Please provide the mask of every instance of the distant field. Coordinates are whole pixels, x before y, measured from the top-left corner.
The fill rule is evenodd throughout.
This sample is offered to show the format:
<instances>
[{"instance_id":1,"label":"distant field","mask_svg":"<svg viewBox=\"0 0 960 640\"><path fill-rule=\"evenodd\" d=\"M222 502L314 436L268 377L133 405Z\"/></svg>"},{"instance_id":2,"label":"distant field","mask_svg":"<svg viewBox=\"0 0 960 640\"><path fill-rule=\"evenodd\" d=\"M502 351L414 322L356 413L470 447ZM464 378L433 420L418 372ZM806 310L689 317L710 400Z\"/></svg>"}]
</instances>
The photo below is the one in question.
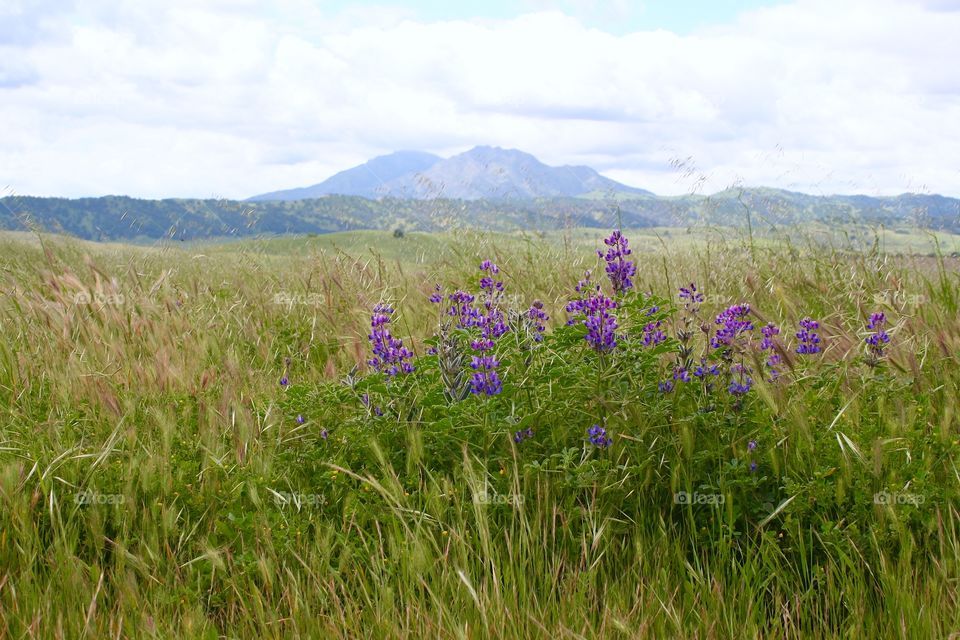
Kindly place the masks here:
<instances>
[{"instance_id":1,"label":"distant field","mask_svg":"<svg viewBox=\"0 0 960 640\"><path fill-rule=\"evenodd\" d=\"M616 291L597 252L607 234L591 229L535 234L357 232L210 243L100 244L11 232L0 240L0 637L635 638L945 638L960 630L960 266L958 237L908 231L810 227L788 231L665 228L626 230L636 268L631 287ZM458 290L476 296L465 311L447 312ZM388 367L405 361L416 370L391 376ZM680 297L693 281L702 299ZM593 283L574 290L589 268ZM428 302L440 284L442 303Z\"/></svg>"}]
</instances>

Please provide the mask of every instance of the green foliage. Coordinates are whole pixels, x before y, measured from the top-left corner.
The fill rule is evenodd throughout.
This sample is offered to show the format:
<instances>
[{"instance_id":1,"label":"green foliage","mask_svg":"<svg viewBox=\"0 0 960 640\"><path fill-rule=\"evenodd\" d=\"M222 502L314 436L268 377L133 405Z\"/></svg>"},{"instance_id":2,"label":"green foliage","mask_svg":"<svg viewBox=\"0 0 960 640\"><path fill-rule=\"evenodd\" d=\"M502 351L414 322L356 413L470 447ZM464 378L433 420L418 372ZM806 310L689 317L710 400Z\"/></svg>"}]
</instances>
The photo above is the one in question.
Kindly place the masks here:
<instances>
[{"instance_id":1,"label":"green foliage","mask_svg":"<svg viewBox=\"0 0 960 640\"><path fill-rule=\"evenodd\" d=\"M369 237L375 260L341 251L281 254L224 246L183 251L83 246L45 239L43 248L9 240L1 249L0 373L0 636L183 637L944 637L960 628L955 582L960 568L960 485L955 462L960 449L956 262L759 242L752 260L746 243L722 241L638 256L637 288L618 299L618 347L598 354L563 311L578 276L596 260L589 251L559 247L549 240L455 239L408 234L404 240L431 254L406 261L380 258L395 241L386 233ZM693 361L728 366L705 341L718 311L742 301L781 327L786 362L779 380L755 373L753 389L739 402L726 391L726 369L710 389L700 378L661 393L688 345ZM445 328L443 309L425 302L435 284L475 289L477 261L496 257L509 295L503 305L513 330L496 340L504 391L490 398L464 392L476 329ZM415 373L390 377L366 367L369 309L383 299L397 308L393 332L417 353ZM865 317L876 308L889 314L893 343L879 367L862 358ZM792 355L792 328L807 313L821 320L826 349L813 357ZM542 342L532 341L519 316L536 297L553 318ZM708 298L691 321L674 292L694 279ZM661 321L669 338L655 347L643 344L644 326ZM613 441L606 449L588 443L587 428L602 424ZM765 362L752 351L741 359L760 373ZM684 343L676 330L687 327L697 335ZM94 303L76 303L82 290Z\"/></svg>"}]
</instances>

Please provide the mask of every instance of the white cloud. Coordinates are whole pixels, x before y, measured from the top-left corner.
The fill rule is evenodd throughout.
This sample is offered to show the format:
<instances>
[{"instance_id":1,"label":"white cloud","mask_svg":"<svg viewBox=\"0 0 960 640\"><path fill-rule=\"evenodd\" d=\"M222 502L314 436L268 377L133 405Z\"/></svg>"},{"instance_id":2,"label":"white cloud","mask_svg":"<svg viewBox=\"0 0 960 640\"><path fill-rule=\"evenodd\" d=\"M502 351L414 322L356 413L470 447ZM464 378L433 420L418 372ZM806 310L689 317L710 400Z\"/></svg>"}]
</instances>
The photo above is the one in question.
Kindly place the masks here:
<instances>
[{"instance_id":1,"label":"white cloud","mask_svg":"<svg viewBox=\"0 0 960 640\"><path fill-rule=\"evenodd\" d=\"M390 150L415 148L449 154L483 143L526 149L550 164L587 163L614 178L661 193L719 190L735 182L819 192L895 193L920 189L960 196L960 42L960 11L954 1L877 2L806 0L746 13L735 22L681 36L663 30L612 36L555 10L536 11L513 19L416 23L411 12L355 10L332 16L307 0L285 0L267 14L254 3L147 1L118 8L95 1L67 10L22 2L0 16L16 37L0 38L0 180L19 193L70 196L122 193L152 197L183 196L243 197L264 191L316 183L339 170ZM670 161L690 157L696 171L676 171Z\"/></svg>"}]
</instances>

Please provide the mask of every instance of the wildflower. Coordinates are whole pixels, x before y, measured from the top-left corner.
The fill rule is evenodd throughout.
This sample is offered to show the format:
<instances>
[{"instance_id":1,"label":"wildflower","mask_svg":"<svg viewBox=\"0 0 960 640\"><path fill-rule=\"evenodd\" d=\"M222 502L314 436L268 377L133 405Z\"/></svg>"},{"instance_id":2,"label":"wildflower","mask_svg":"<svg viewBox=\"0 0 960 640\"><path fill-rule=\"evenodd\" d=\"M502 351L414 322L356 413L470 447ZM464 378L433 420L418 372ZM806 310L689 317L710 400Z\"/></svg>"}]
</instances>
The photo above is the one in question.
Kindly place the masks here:
<instances>
[{"instance_id":1,"label":"wildflower","mask_svg":"<svg viewBox=\"0 0 960 640\"><path fill-rule=\"evenodd\" d=\"M760 346L760 350L765 350L772 349L774 345L773 336L778 335L780 332L779 328L771 322L770 322L760 330L763 337Z\"/></svg>"},{"instance_id":2,"label":"wildflower","mask_svg":"<svg viewBox=\"0 0 960 640\"><path fill-rule=\"evenodd\" d=\"M675 367L673 374L673 380L678 380L682 382L690 382L691 379L689 371L683 367Z\"/></svg>"},{"instance_id":3,"label":"wildflower","mask_svg":"<svg viewBox=\"0 0 960 640\"><path fill-rule=\"evenodd\" d=\"M606 272L612 284L615 294L621 294L633 287L632 277L636 274L636 267L633 261L624 259L632 253L627 238L623 236L620 230L614 230L609 237L603 241L609 247L605 254L598 250L598 256L604 259L607 263Z\"/></svg>"},{"instance_id":4,"label":"wildflower","mask_svg":"<svg viewBox=\"0 0 960 640\"><path fill-rule=\"evenodd\" d=\"M615 307L616 303L601 294L594 298L592 304L588 307L589 313L583 324L589 329L585 339L599 352L612 350L616 346L615 331L618 325L615 317L608 310Z\"/></svg>"},{"instance_id":5,"label":"wildflower","mask_svg":"<svg viewBox=\"0 0 960 640\"><path fill-rule=\"evenodd\" d=\"M666 380L658 383L658 391L665 394L671 392L674 388L674 384L672 380Z\"/></svg>"},{"instance_id":6,"label":"wildflower","mask_svg":"<svg viewBox=\"0 0 960 640\"><path fill-rule=\"evenodd\" d=\"M579 320L588 330L585 338L597 352L609 351L617 346L615 331L618 326L616 318L609 311L617 307L617 303L600 292L598 286L597 291L584 298L571 301L566 308L566 312L584 316L582 320L577 317L571 318L567 324L574 324Z\"/></svg>"},{"instance_id":7,"label":"wildflower","mask_svg":"<svg viewBox=\"0 0 960 640\"><path fill-rule=\"evenodd\" d=\"M661 320L656 322L645 325L643 329L643 345L648 347L658 345L666 340L666 336L661 329L662 324Z\"/></svg>"},{"instance_id":8,"label":"wildflower","mask_svg":"<svg viewBox=\"0 0 960 640\"><path fill-rule=\"evenodd\" d=\"M749 468L751 472L755 472L757 470L758 466L756 462L755 461L751 461Z\"/></svg>"},{"instance_id":9,"label":"wildflower","mask_svg":"<svg viewBox=\"0 0 960 640\"><path fill-rule=\"evenodd\" d=\"M696 285L692 281L688 287L679 287L679 299L684 302L684 306L687 311L694 314L699 310L699 304L704 301L704 297L702 293L698 292Z\"/></svg>"},{"instance_id":10,"label":"wildflower","mask_svg":"<svg viewBox=\"0 0 960 640\"><path fill-rule=\"evenodd\" d=\"M731 380L728 388L729 394L736 396L742 396L749 392L753 383L752 378L748 376L744 376L740 380L734 379Z\"/></svg>"},{"instance_id":11,"label":"wildflower","mask_svg":"<svg viewBox=\"0 0 960 640\"><path fill-rule=\"evenodd\" d=\"M737 338L754 328L752 322L747 318L751 311L749 304L739 304L730 306L716 317L715 324L720 326L715 335L711 340L711 346L716 349L733 346Z\"/></svg>"},{"instance_id":12,"label":"wildflower","mask_svg":"<svg viewBox=\"0 0 960 640\"><path fill-rule=\"evenodd\" d=\"M502 384L496 370L500 363L491 355L485 355L481 356L473 356L470 367L476 371L470 380L470 388L472 393L477 394L485 394L490 396L499 394L502 390Z\"/></svg>"},{"instance_id":13,"label":"wildflower","mask_svg":"<svg viewBox=\"0 0 960 640\"><path fill-rule=\"evenodd\" d=\"M868 362L873 365L877 364L884 355L884 348L890 341L890 337L882 326L886 323L885 313L880 312L871 314L868 323L868 328L873 332L864 340L868 346Z\"/></svg>"},{"instance_id":14,"label":"wildflower","mask_svg":"<svg viewBox=\"0 0 960 640\"><path fill-rule=\"evenodd\" d=\"M694 371L693 375L699 378L703 378L709 375L716 376L720 374L719 366L717 364L707 365L706 358L702 358L700 363Z\"/></svg>"},{"instance_id":15,"label":"wildflower","mask_svg":"<svg viewBox=\"0 0 960 640\"><path fill-rule=\"evenodd\" d=\"M606 430L598 424L594 424L588 431L588 438L590 443L597 447L604 448L610 445L611 441L607 434Z\"/></svg>"},{"instance_id":16,"label":"wildflower","mask_svg":"<svg viewBox=\"0 0 960 640\"><path fill-rule=\"evenodd\" d=\"M513 439L515 443L519 444L525 440L533 437L534 433L532 429L528 428L527 430L523 431L523 430L515 432Z\"/></svg>"},{"instance_id":17,"label":"wildflower","mask_svg":"<svg viewBox=\"0 0 960 640\"><path fill-rule=\"evenodd\" d=\"M770 321L761 331L763 338L760 344L761 351L772 351L765 362L770 371L770 382L776 380L780 375L779 371L776 367L781 363L781 356L774 351L776 344L774 337L780 333L779 328Z\"/></svg>"},{"instance_id":18,"label":"wildflower","mask_svg":"<svg viewBox=\"0 0 960 640\"><path fill-rule=\"evenodd\" d=\"M328 432L325 428L323 429L322 429L320 433L320 437L324 440L328 440Z\"/></svg>"},{"instance_id":19,"label":"wildflower","mask_svg":"<svg viewBox=\"0 0 960 640\"><path fill-rule=\"evenodd\" d=\"M289 385L289 381L287 377L288 376L284 376L280 379L279 383L281 387L286 387Z\"/></svg>"},{"instance_id":20,"label":"wildflower","mask_svg":"<svg viewBox=\"0 0 960 640\"><path fill-rule=\"evenodd\" d=\"M757 442L754 440L750 440L748 443L748 450L751 451L755 450L757 446Z\"/></svg>"},{"instance_id":21,"label":"wildflower","mask_svg":"<svg viewBox=\"0 0 960 640\"><path fill-rule=\"evenodd\" d=\"M796 350L797 354L814 354L821 351L820 344L821 340L816 330L819 329L819 323L815 320L807 317L799 322L800 329L795 336L801 341Z\"/></svg>"},{"instance_id":22,"label":"wildflower","mask_svg":"<svg viewBox=\"0 0 960 640\"><path fill-rule=\"evenodd\" d=\"M539 300L534 300L527 312L527 316L532 323L534 332L533 339L538 342L543 340L543 333L545 329L545 322L550 318L543 310L543 303Z\"/></svg>"},{"instance_id":23,"label":"wildflower","mask_svg":"<svg viewBox=\"0 0 960 640\"><path fill-rule=\"evenodd\" d=\"M479 269L482 271L488 271L495 275L499 273L499 269L497 265L493 263L489 260L483 260L480 265Z\"/></svg>"},{"instance_id":24,"label":"wildflower","mask_svg":"<svg viewBox=\"0 0 960 640\"><path fill-rule=\"evenodd\" d=\"M391 321L391 317L394 311L389 305L379 304L374 307L371 322L372 331L368 337L372 345L373 357L367 361L369 365L389 376L394 376L401 372L410 374L416 368L406 360L413 358L413 353L403 346L403 341L395 338L391 335L388 325Z\"/></svg>"},{"instance_id":25,"label":"wildflower","mask_svg":"<svg viewBox=\"0 0 960 640\"><path fill-rule=\"evenodd\" d=\"M303 416L302 415L298 415L296 418L297 425L298 424L304 424L305 420Z\"/></svg>"},{"instance_id":26,"label":"wildflower","mask_svg":"<svg viewBox=\"0 0 960 640\"><path fill-rule=\"evenodd\" d=\"M732 376L728 388L728 392L735 397L740 397L748 393L752 387L753 381L749 374L750 369L741 364L735 364L730 367Z\"/></svg>"},{"instance_id":27,"label":"wildflower","mask_svg":"<svg viewBox=\"0 0 960 640\"><path fill-rule=\"evenodd\" d=\"M439 304L443 301L442 288L440 284L436 284L435 288L435 292L428 298L431 303Z\"/></svg>"},{"instance_id":28,"label":"wildflower","mask_svg":"<svg viewBox=\"0 0 960 640\"><path fill-rule=\"evenodd\" d=\"M474 326L481 312L472 306L475 300L474 296L461 290L458 290L448 295L448 299L450 305L447 311L448 315L457 319L458 327L463 328Z\"/></svg>"},{"instance_id":29,"label":"wildflower","mask_svg":"<svg viewBox=\"0 0 960 640\"><path fill-rule=\"evenodd\" d=\"M591 282L592 272L588 270L584 272L584 279L579 281L574 290L579 293L586 289L591 287Z\"/></svg>"}]
</instances>

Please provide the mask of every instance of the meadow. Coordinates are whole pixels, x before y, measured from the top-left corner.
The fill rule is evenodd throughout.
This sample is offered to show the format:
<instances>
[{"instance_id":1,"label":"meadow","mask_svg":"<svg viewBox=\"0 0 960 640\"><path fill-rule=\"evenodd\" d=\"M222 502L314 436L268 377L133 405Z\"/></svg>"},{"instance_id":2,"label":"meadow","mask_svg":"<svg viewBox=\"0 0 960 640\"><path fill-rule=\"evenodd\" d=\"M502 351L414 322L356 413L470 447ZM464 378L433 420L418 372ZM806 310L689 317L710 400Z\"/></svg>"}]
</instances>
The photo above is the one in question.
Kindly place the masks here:
<instances>
[{"instance_id":1,"label":"meadow","mask_svg":"<svg viewBox=\"0 0 960 640\"><path fill-rule=\"evenodd\" d=\"M860 229L852 234L818 231L624 230L632 253L609 231L577 229L544 234L414 233L363 232L197 245L100 245L52 236L7 234L0 246L0 638L224 637L409 638L948 638L960 632L960 285L957 237Z\"/></svg>"}]
</instances>

